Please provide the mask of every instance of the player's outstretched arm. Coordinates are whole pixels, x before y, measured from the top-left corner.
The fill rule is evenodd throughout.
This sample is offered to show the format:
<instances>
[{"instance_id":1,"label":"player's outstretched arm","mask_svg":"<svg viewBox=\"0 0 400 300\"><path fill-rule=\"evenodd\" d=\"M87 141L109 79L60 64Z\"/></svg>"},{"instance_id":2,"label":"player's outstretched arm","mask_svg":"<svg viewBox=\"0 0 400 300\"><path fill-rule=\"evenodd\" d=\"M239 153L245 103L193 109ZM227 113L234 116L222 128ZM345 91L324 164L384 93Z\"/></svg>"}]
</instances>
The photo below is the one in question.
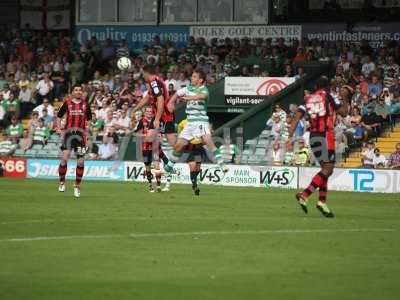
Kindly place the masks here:
<instances>
[{"instance_id":1,"label":"player's outstretched arm","mask_svg":"<svg viewBox=\"0 0 400 300\"><path fill-rule=\"evenodd\" d=\"M191 96L186 96L182 97L183 100L188 101L203 101L207 99L208 95L208 94L203 93L199 93L199 94Z\"/></svg>"},{"instance_id":2,"label":"player's outstretched arm","mask_svg":"<svg viewBox=\"0 0 400 300\"><path fill-rule=\"evenodd\" d=\"M136 112L138 111L146 105L149 101L149 96L150 95L146 94L133 109L132 111L132 115Z\"/></svg>"}]
</instances>

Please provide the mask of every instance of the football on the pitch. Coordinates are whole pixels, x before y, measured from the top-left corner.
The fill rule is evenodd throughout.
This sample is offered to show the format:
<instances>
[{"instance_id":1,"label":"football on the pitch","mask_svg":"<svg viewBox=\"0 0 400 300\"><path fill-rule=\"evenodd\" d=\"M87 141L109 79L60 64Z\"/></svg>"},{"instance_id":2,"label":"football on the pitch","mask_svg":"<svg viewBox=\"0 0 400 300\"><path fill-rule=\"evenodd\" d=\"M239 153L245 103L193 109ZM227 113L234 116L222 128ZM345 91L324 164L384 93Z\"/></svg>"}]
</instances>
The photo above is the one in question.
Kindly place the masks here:
<instances>
[{"instance_id":1,"label":"football on the pitch","mask_svg":"<svg viewBox=\"0 0 400 300\"><path fill-rule=\"evenodd\" d=\"M122 71L128 70L131 66L131 62L130 58L126 57L122 57L118 60L117 64L118 68Z\"/></svg>"}]
</instances>

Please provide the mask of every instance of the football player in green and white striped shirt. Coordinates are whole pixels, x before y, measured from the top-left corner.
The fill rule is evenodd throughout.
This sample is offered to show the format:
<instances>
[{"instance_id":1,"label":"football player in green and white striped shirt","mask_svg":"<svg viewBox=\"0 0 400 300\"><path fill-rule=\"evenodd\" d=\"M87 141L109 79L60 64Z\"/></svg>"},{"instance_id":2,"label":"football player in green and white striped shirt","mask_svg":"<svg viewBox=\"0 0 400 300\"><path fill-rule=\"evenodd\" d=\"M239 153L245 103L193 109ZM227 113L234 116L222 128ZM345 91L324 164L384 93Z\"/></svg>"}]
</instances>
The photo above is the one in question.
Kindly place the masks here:
<instances>
[{"instance_id":1,"label":"football player in green and white striped shirt","mask_svg":"<svg viewBox=\"0 0 400 300\"><path fill-rule=\"evenodd\" d=\"M191 84L177 91L170 100L172 106L177 101L186 101L186 106L187 124L184 129L179 135L172 154L170 163L165 166L166 171L173 170L174 162L178 162L182 155L185 147L192 139L202 139L203 142L213 154L217 163L224 172L227 172L228 170L218 149L213 142L210 129L209 119L207 113L207 102L209 97L209 93L208 89L205 85L206 75L202 70L195 70L192 75Z\"/></svg>"}]
</instances>

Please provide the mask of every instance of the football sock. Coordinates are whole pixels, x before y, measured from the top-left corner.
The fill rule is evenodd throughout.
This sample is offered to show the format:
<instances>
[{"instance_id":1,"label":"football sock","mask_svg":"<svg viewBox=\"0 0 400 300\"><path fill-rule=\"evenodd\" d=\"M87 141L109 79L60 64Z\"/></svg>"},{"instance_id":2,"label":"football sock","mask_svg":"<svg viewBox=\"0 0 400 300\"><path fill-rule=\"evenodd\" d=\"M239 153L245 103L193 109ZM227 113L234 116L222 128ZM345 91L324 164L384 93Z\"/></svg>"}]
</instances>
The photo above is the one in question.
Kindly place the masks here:
<instances>
[{"instance_id":1,"label":"football sock","mask_svg":"<svg viewBox=\"0 0 400 300\"><path fill-rule=\"evenodd\" d=\"M80 165L77 165L76 170L76 178L75 182L76 186L80 186L84 172L84 164Z\"/></svg>"},{"instance_id":2,"label":"football sock","mask_svg":"<svg viewBox=\"0 0 400 300\"><path fill-rule=\"evenodd\" d=\"M190 174L190 178L192 185L193 188L196 188L197 186L197 171L191 171Z\"/></svg>"},{"instance_id":3,"label":"football sock","mask_svg":"<svg viewBox=\"0 0 400 300\"><path fill-rule=\"evenodd\" d=\"M160 149L159 156L159 158L163 161L164 165L167 165L169 162L169 160L163 151L163 150Z\"/></svg>"},{"instance_id":4,"label":"football sock","mask_svg":"<svg viewBox=\"0 0 400 300\"><path fill-rule=\"evenodd\" d=\"M64 165L60 163L58 170L59 172L59 179L60 183L65 183L65 179L67 171L67 164Z\"/></svg>"},{"instance_id":5,"label":"football sock","mask_svg":"<svg viewBox=\"0 0 400 300\"><path fill-rule=\"evenodd\" d=\"M327 194L328 190L327 187L328 179L324 179L323 183L322 184L319 188L319 201L322 203L326 203L327 198Z\"/></svg>"},{"instance_id":6,"label":"football sock","mask_svg":"<svg viewBox=\"0 0 400 300\"><path fill-rule=\"evenodd\" d=\"M304 198L308 198L317 188L321 188L326 180L327 183L327 178L322 172L318 172L313 178L310 184L301 194L302 197Z\"/></svg>"},{"instance_id":7,"label":"football sock","mask_svg":"<svg viewBox=\"0 0 400 300\"><path fill-rule=\"evenodd\" d=\"M170 174L168 174L166 180L166 186L169 187L171 183L172 179L172 175Z\"/></svg>"},{"instance_id":8,"label":"football sock","mask_svg":"<svg viewBox=\"0 0 400 300\"><path fill-rule=\"evenodd\" d=\"M145 175L150 185L152 182L153 176L151 172L151 171L146 170L145 173Z\"/></svg>"}]
</instances>

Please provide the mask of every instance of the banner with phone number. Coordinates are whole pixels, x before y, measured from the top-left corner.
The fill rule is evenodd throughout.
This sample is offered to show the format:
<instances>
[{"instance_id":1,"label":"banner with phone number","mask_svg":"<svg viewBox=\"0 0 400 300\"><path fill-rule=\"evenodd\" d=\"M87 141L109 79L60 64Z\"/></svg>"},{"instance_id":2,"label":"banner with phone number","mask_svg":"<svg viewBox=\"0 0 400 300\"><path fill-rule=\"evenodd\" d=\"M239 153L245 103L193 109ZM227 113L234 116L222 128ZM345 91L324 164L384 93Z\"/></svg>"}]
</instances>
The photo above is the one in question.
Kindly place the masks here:
<instances>
[{"instance_id":1,"label":"banner with phone number","mask_svg":"<svg viewBox=\"0 0 400 300\"><path fill-rule=\"evenodd\" d=\"M95 26L77 25L75 28L75 37L79 44L84 45L94 35L100 43L104 42L108 38L112 40L117 47L122 40L126 40L130 49L141 49L145 46L151 45L155 36L159 36L162 43L169 41L173 42L176 47L181 48L186 46L189 38L189 26Z\"/></svg>"}]
</instances>

